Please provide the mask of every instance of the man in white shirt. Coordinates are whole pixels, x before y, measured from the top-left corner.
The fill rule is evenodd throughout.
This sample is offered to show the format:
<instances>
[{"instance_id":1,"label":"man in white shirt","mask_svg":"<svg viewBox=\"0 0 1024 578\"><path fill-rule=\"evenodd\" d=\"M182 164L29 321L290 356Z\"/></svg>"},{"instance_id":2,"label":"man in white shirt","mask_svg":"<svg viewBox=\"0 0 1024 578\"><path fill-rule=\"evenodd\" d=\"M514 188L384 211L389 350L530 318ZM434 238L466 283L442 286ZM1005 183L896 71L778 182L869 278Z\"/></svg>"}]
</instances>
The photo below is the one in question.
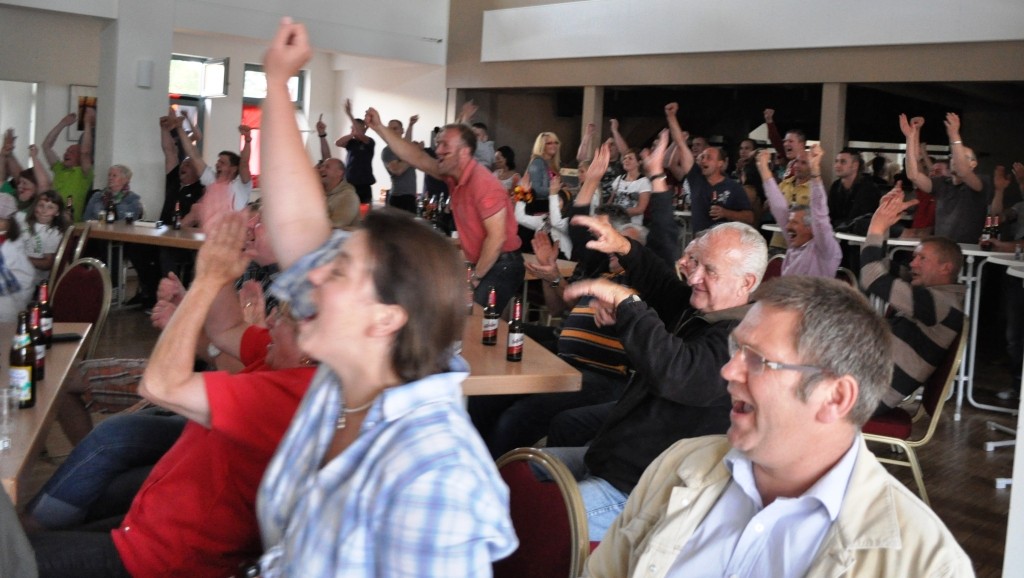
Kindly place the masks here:
<instances>
[{"instance_id":1,"label":"man in white shirt","mask_svg":"<svg viewBox=\"0 0 1024 578\"><path fill-rule=\"evenodd\" d=\"M210 167L202 158L192 141L185 133L180 118L177 127L179 139L187 156L191 159L200 177L200 182L207 188L204 197L210 197L209 202L225 188L233 210L237 211L242 209L248 204L253 188L252 177L249 167L251 151L251 126L239 125L239 131L245 141L239 155L227 150L220 152L214 167Z\"/></svg>"},{"instance_id":2,"label":"man in white shirt","mask_svg":"<svg viewBox=\"0 0 1024 578\"><path fill-rule=\"evenodd\" d=\"M698 575L737 576L974 576L969 559L936 515L877 462L860 437L860 426L872 415L892 376L891 339L887 326L858 292L836 280L798 276L777 278L754 294L755 304L730 337L731 360L721 369L733 401L728 435L681 440L648 467L621 514L588 561L585 576L677 577Z\"/></svg>"}]
</instances>

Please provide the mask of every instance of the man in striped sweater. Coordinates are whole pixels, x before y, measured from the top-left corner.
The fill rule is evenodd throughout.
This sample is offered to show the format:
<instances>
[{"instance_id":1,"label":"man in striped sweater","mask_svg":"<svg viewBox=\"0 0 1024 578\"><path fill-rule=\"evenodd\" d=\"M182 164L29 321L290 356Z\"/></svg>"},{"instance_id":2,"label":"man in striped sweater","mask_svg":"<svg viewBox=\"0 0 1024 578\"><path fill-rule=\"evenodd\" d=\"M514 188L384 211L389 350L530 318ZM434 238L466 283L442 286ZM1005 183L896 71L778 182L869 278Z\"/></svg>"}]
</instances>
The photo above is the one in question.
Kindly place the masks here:
<instances>
[{"instance_id":1,"label":"man in striped sweater","mask_svg":"<svg viewBox=\"0 0 1024 578\"><path fill-rule=\"evenodd\" d=\"M870 223L866 240L861 253L861 287L868 293L889 302L891 315L886 316L894 337L894 369L891 389L881 400L876 415L886 412L922 386L941 362L963 325L965 287L956 281L964 259L958 244L945 237L928 237L916 248L910 266L910 282L905 281L890 271L890 262L885 253L884 242L890 227L898 221L901 212L916 204L918 200L904 201L902 191L898 187L883 197Z\"/></svg>"}]
</instances>

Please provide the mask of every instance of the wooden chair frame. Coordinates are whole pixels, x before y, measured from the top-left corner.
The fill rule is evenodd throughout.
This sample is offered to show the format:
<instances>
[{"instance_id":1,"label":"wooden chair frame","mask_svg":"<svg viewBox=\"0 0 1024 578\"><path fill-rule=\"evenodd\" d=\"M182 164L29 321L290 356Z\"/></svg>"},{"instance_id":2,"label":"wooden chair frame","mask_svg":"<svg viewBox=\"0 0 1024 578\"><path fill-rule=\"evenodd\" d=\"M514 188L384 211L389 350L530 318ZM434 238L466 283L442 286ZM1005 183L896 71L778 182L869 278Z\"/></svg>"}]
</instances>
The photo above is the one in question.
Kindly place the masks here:
<instances>
[{"instance_id":1,"label":"wooden chair frame","mask_svg":"<svg viewBox=\"0 0 1024 578\"><path fill-rule=\"evenodd\" d=\"M572 559L570 565L570 578L576 578L582 574L585 562L590 553L589 531L584 503L576 480L564 463L557 457L537 448L517 448L502 455L496 462L499 470L507 464L517 461L526 461L544 469L558 487L568 513L572 544Z\"/></svg>"},{"instance_id":2,"label":"wooden chair frame","mask_svg":"<svg viewBox=\"0 0 1024 578\"><path fill-rule=\"evenodd\" d=\"M946 374L941 376L933 375L924 387L930 387L938 378L942 380L941 392L930 417L922 402L912 419L914 424L926 417L930 418L926 431L918 438L911 437L905 440L900 438L866 433L862 435L867 442L878 442L899 448L906 456L906 460L889 457L876 456L881 463L911 468L922 501L930 505L926 490L920 465L915 450L931 440L940 419L944 405L948 398L965 352L969 327L969 319L965 314L964 323L958 336L947 352L947 360L949 355L954 356Z\"/></svg>"}]
</instances>

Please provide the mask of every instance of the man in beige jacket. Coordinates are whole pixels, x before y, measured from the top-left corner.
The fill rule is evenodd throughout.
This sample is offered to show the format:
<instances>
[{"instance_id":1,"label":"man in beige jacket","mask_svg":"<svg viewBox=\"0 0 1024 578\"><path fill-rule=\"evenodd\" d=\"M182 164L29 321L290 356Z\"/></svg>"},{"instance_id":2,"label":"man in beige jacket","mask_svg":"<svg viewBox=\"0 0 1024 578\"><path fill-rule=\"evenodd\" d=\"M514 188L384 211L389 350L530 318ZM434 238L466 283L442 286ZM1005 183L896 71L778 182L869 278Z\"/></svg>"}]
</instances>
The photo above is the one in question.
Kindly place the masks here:
<instances>
[{"instance_id":1,"label":"man in beige jacket","mask_svg":"<svg viewBox=\"0 0 1024 578\"><path fill-rule=\"evenodd\" d=\"M860 426L871 416L892 378L891 337L885 323L856 291L830 278L783 277L763 286L754 296L756 303L730 337L731 360L721 369L733 402L728 435L683 440L672 446L647 468L623 510L588 561L586 577L669 577L703 575L779 576L974 576L970 561L938 517L875 459L861 439Z\"/></svg>"}]
</instances>

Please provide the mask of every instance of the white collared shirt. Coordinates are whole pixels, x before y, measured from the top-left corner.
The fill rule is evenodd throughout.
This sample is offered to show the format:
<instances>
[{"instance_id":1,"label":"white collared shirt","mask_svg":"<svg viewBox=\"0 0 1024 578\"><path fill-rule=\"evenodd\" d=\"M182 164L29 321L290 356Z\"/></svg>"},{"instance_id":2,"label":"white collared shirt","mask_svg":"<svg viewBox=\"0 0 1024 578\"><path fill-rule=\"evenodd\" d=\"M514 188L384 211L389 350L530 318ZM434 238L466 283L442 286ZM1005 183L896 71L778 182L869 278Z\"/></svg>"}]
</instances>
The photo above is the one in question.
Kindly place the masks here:
<instances>
[{"instance_id":1,"label":"white collared shirt","mask_svg":"<svg viewBox=\"0 0 1024 578\"><path fill-rule=\"evenodd\" d=\"M840 461L799 498L779 498L764 508L754 479L752 462L741 451L733 449L722 459L733 475L727 488L680 552L667 576L673 578L702 576L731 577L752 577L756 576L795 577L805 575L831 525L839 514L860 446L859 438L855 440Z\"/></svg>"}]
</instances>

